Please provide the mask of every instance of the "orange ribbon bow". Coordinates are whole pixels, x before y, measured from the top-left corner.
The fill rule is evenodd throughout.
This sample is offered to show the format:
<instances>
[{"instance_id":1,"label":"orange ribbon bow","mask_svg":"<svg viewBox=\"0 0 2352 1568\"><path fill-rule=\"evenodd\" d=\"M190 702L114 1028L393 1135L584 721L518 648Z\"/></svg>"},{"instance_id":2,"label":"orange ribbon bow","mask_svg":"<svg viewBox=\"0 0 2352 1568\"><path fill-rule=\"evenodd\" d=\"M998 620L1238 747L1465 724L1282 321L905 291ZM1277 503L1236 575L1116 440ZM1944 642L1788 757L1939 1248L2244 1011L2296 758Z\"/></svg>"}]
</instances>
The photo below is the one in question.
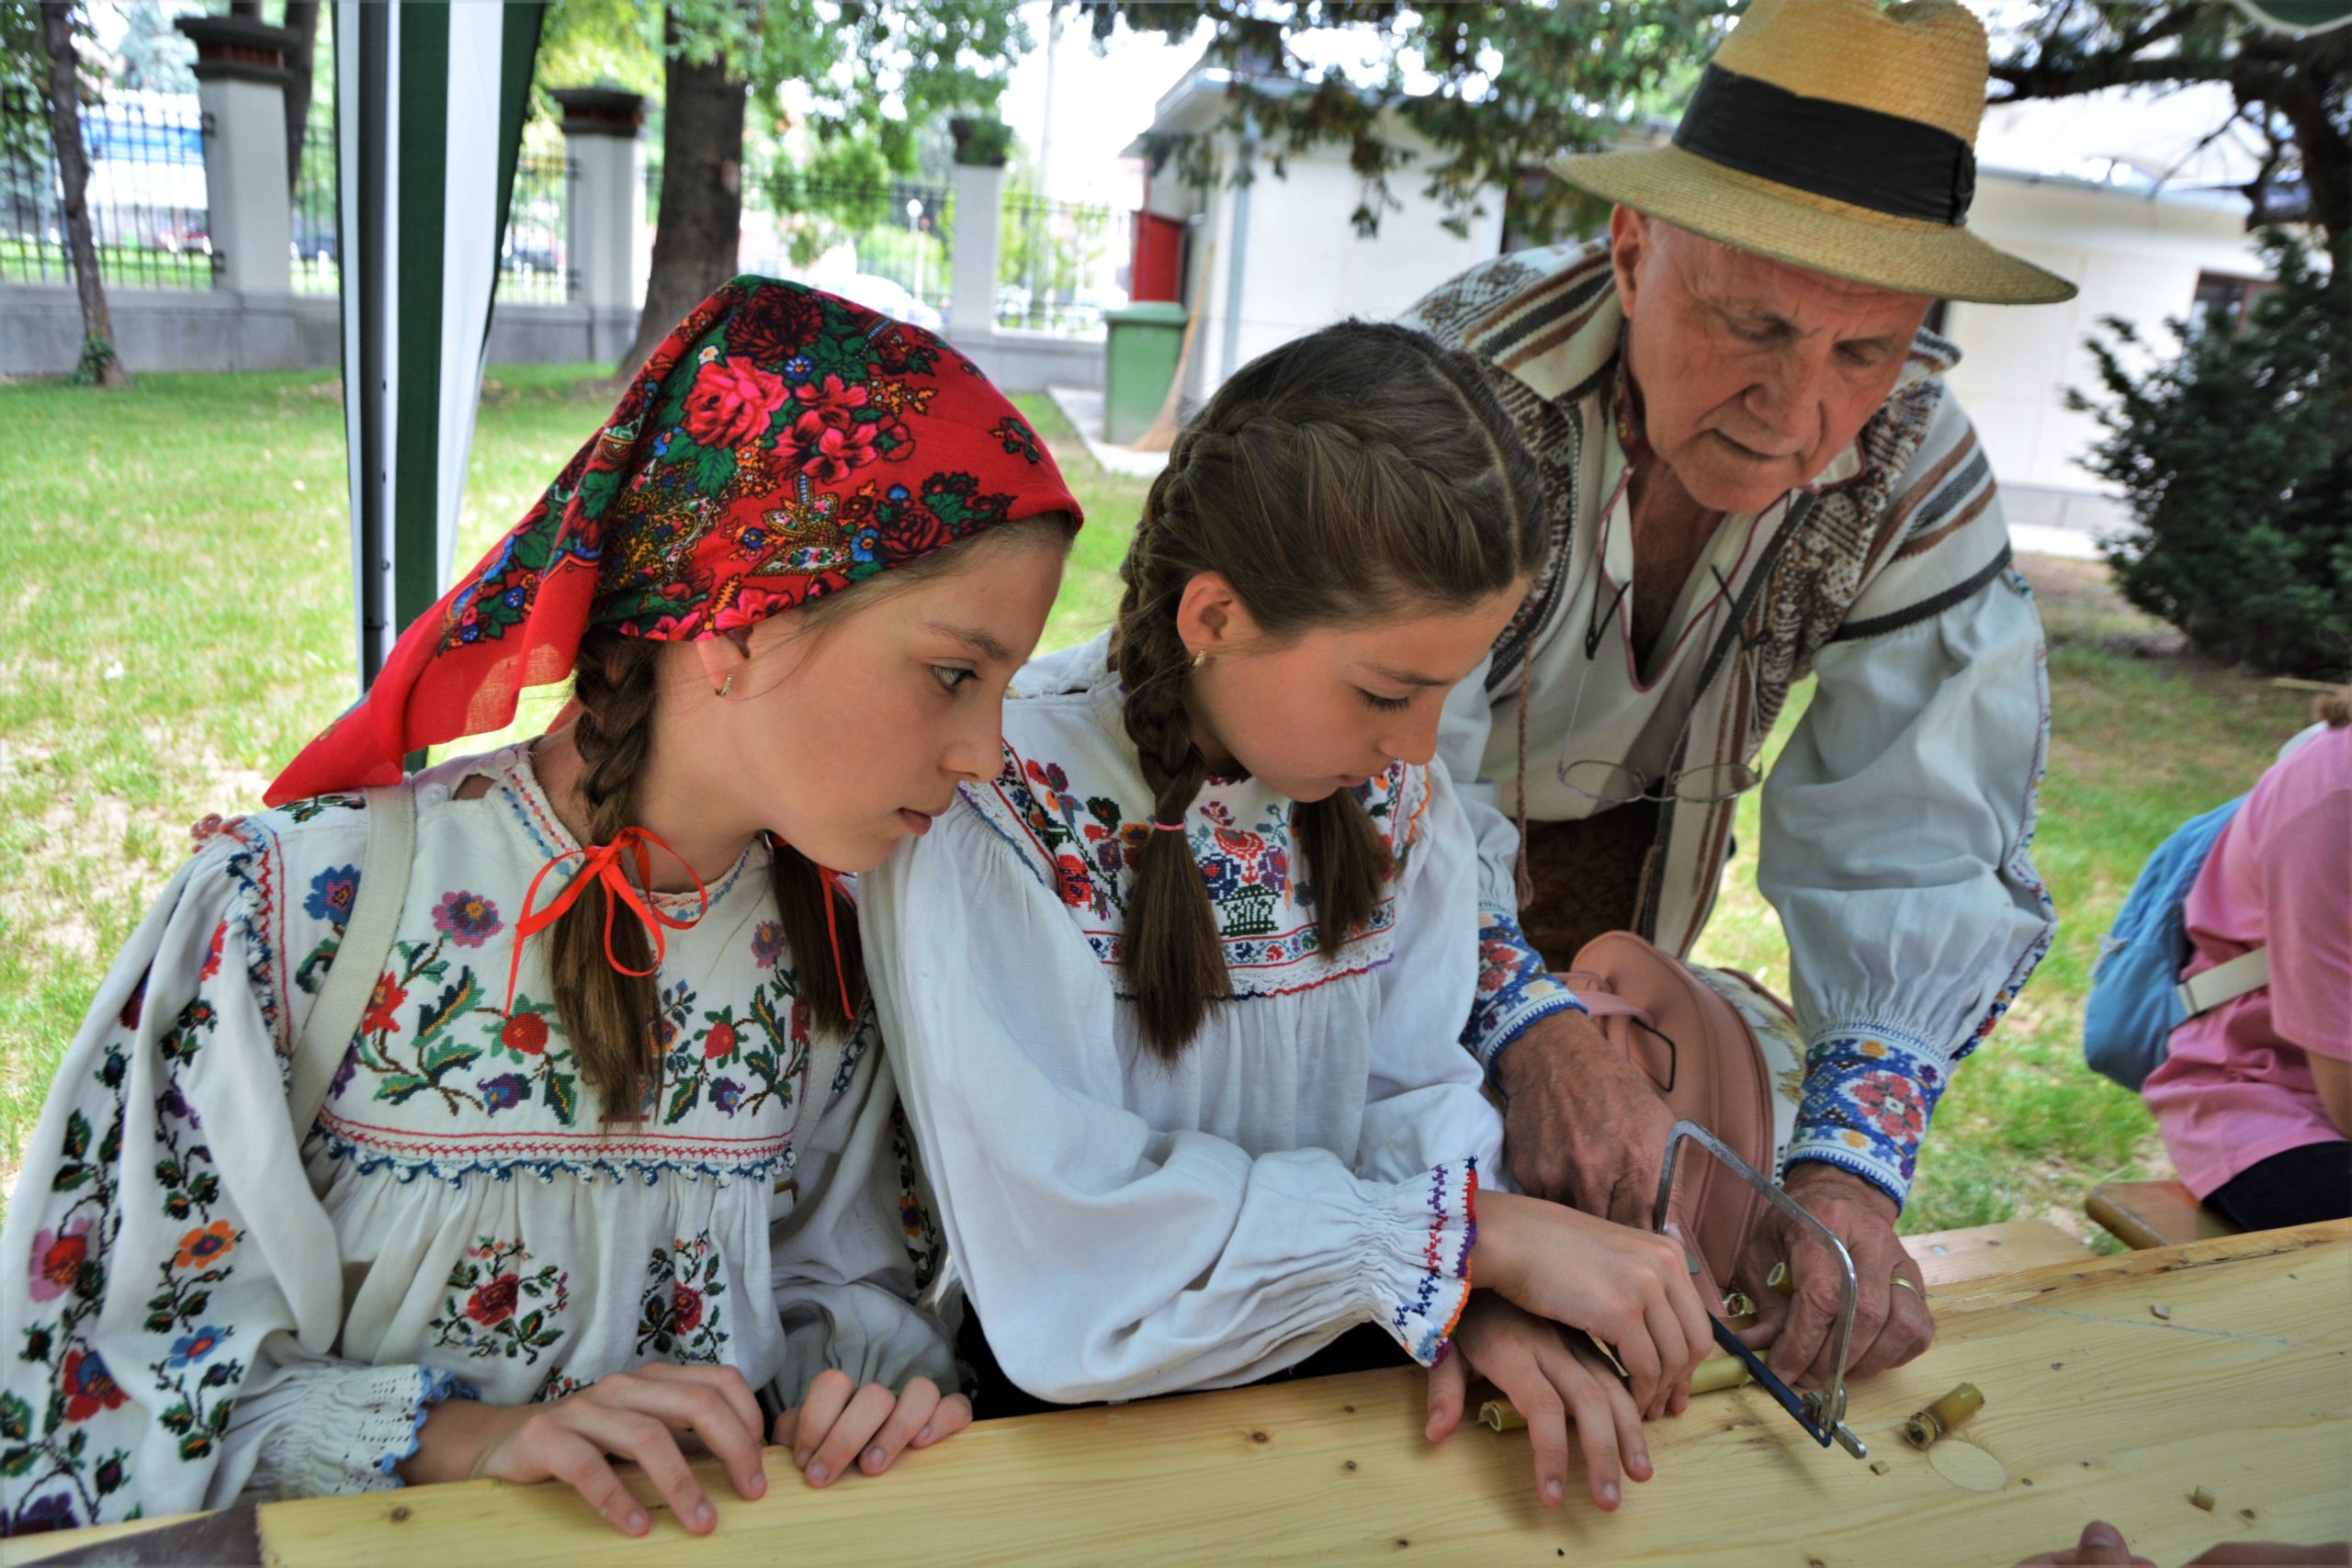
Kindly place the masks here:
<instances>
[{"instance_id":1,"label":"orange ribbon bow","mask_svg":"<svg viewBox=\"0 0 2352 1568\"><path fill-rule=\"evenodd\" d=\"M639 978L657 973L666 951L664 929L689 931L707 911L710 895L698 875L666 842L646 829L632 826L622 829L609 844L565 851L549 859L534 878L515 924L505 1009L511 1015L524 941L556 922L593 883L602 882L609 896L605 910L605 944L608 962L617 972ZM660 849L686 867L701 898L702 908L692 919L673 919L651 905L639 889L651 881L649 846ZM622 964L611 948L616 908L624 903L637 914L653 942L652 965L643 971ZM585 861L580 871L545 908L534 910L532 905L547 874L576 855ZM623 866L625 854L633 860L638 880L633 885Z\"/></svg>"}]
</instances>

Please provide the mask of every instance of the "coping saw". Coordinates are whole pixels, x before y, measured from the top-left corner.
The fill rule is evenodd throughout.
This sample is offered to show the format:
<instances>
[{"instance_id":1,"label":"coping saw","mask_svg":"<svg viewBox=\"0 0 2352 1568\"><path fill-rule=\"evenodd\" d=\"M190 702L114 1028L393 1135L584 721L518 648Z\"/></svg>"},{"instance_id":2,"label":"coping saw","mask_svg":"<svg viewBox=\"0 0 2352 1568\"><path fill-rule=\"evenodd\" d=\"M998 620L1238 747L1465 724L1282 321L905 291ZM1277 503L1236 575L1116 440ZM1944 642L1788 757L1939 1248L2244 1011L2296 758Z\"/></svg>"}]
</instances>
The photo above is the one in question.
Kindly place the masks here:
<instances>
[{"instance_id":1,"label":"coping saw","mask_svg":"<svg viewBox=\"0 0 2352 1568\"><path fill-rule=\"evenodd\" d=\"M1826 1449L1834 1442L1858 1460L1867 1458L1867 1448L1844 1423L1847 1402L1844 1381L1858 1297L1857 1277L1850 1257L1839 1238L1775 1183L1764 1177L1699 1122L1685 1119L1669 1130L1653 1215L1653 1229L1665 1234L1679 1151L1686 1141L1695 1142L1755 1188L1769 1202L1811 1232L1835 1258L1840 1276L1841 1303L1835 1325L1835 1348L1830 1378L1823 1389L1800 1393L1790 1388L1712 1312L1708 1315L1717 1345L1742 1360L1758 1385L1769 1391L1805 1432Z\"/></svg>"}]
</instances>

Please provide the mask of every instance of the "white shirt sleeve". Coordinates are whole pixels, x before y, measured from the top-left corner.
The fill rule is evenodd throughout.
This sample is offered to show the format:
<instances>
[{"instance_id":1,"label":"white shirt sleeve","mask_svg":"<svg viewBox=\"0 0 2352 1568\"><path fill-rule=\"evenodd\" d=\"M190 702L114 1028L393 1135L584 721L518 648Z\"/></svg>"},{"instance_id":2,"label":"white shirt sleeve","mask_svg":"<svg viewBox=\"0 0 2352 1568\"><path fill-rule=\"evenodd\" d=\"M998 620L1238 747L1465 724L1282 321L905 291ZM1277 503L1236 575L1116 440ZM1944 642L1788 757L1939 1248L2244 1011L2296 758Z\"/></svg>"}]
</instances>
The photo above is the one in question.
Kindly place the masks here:
<instances>
[{"instance_id":1,"label":"white shirt sleeve","mask_svg":"<svg viewBox=\"0 0 2352 1568\"><path fill-rule=\"evenodd\" d=\"M1438 737L1438 756L1453 783L1454 792L1475 843L1480 903L1516 911L1515 874L1519 839L1515 825L1500 807L1498 787L1486 776L1484 759L1493 722L1493 699L1487 688L1491 655L1449 693L1442 710Z\"/></svg>"},{"instance_id":2,"label":"white shirt sleeve","mask_svg":"<svg viewBox=\"0 0 2352 1568\"><path fill-rule=\"evenodd\" d=\"M1491 1077L1504 1051L1538 1020L1581 1005L1526 940L1519 921L1516 874L1520 842L1517 827L1500 807L1498 788L1486 774L1484 758L1493 721L1494 702L1487 688L1491 655L1449 694L1442 712L1438 739L1438 763L1450 776L1474 845L1478 892L1480 970L1475 1006L1459 1041Z\"/></svg>"},{"instance_id":3,"label":"white shirt sleeve","mask_svg":"<svg viewBox=\"0 0 2352 1568\"><path fill-rule=\"evenodd\" d=\"M2049 721L2043 643L2029 589L2007 562L2006 527L1996 495L1953 536L1884 571L1849 617L1848 633L1816 656L1817 692L1764 784L1758 886L1781 914L1791 944L1794 1007L1808 1041L1804 1092L1787 1160L1827 1162L1862 1176L1902 1202L1930 1113L1954 1064L1991 1030L2047 948L2055 917L2029 858Z\"/></svg>"},{"instance_id":4,"label":"white shirt sleeve","mask_svg":"<svg viewBox=\"0 0 2352 1568\"><path fill-rule=\"evenodd\" d=\"M0 1232L0 1339L11 1351L0 1364L0 1515L85 1524L225 1506L245 1491L266 1497L393 1487L429 1404L456 1391L449 1376L413 1365L365 1366L331 1356L341 1321L343 1277L335 1231L311 1188L287 1114L284 1052L311 1000L269 994L259 953L278 914L227 869L248 847L224 835L185 868L119 956L60 1066Z\"/></svg>"},{"instance_id":5,"label":"white shirt sleeve","mask_svg":"<svg viewBox=\"0 0 2352 1568\"><path fill-rule=\"evenodd\" d=\"M795 1201L775 1228L775 1293L785 1328L785 1365L772 1389L783 1406L797 1406L816 1375L828 1369L842 1370L857 1383L877 1382L898 1391L914 1377L927 1377L950 1393L959 1387L951 1330L944 1321L912 1303L939 1267L939 1244L888 1057L868 1041L839 1086L809 1084L807 1092L829 1096L821 1117L795 1159Z\"/></svg>"},{"instance_id":6,"label":"white shirt sleeve","mask_svg":"<svg viewBox=\"0 0 2352 1568\"><path fill-rule=\"evenodd\" d=\"M1124 1107L1113 981L1048 885L967 803L960 802L927 835L868 876L861 917L881 1016L953 1256L1006 1375L1038 1397L1062 1402L1125 1398L1244 1382L1294 1363L1356 1322L1379 1321L1424 1362L1440 1355L1464 1297L1476 1172L1461 1157L1398 1180L1365 1179L1331 1150L1304 1148L1257 1156L1200 1130L1155 1128Z\"/></svg>"},{"instance_id":7,"label":"white shirt sleeve","mask_svg":"<svg viewBox=\"0 0 2352 1568\"><path fill-rule=\"evenodd\" d=\"M1418 1179L1435 1167L1475 1156L1481 1188L1501 1181L1501 1113L1485 1095L1479 1066L1457 1046L1463 1014L1479 982L1483 960L1469 935L1480 923L1476 850L1442 761L1426 770L1428 795L1399 860L1395 948L1376 979L1381 999L1373 1032L1363 1137L1355 1162L1358 1176L1385 1182Z\"/></svg>"}]
</instances>

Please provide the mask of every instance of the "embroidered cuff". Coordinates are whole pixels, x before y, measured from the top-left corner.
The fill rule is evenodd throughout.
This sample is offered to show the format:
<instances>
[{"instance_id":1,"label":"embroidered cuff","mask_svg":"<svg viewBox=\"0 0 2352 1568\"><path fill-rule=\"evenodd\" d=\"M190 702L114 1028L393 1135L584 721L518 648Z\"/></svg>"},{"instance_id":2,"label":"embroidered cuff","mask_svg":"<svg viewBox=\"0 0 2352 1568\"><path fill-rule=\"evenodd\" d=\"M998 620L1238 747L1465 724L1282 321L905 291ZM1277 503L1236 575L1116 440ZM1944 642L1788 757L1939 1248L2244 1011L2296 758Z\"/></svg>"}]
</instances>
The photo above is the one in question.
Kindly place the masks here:
<instances>
[{"instance_id":1,"label":"embroidered cuff","mask_svg":"<svg viewBox=\"0 0 2352 1568\"><path fill-rule=\"evenodd\" d=\"M1373 1289L1380 1319L1410 1355L1425 1367L1442 1360L1470 1291L1470 1256L1476 1235L1475 1203L1478 1182L1476 1157L1439 1165L1418 1184L1407 1183L1393 1189L1402 1199L1393 1223L1380 1224L1375 1238Z\"/></svg>"},{"instance_id":2,"label":"embroidered cuff","mask_svg":"<svg viewBox=\"0 0 2352 1568\"><path fill-rule=\"evenodd\" d=\"M474 1388L449 1372L412 1364L322 1371L310 1381L295 1414L271 1444L278 1495L286 1499L399 1488L403 1484L395 1468L416 1452L429 1406L450 1397L473 1397Z\"/></svg>"},{"instance_id":3,"label":"embroidered cuff","mask_svg":"<svg viewBox=\"0 0 2352 1568\"><path fill-rule=\"evenodd\" d=\"M1812 1161L1831 1165L1865 1178L1902 1206L1914 1174L1917 1152L1934 1107L1946 1085L1946 1069L1939 1054L1910 1032L1865 1021L1820 1031L1806 1050L1804 1093L1785 1165Z\"/></svg>"},{"instance_id":4,"label":"embroidered cuff","mask_svg":"<svg viewBox=\"0 0 2352 1568\"><path fill-rule=\"evenodd\" d=\"M1572 991L1555 977L1541 956L1528 943L1512 911L1497 905L1482 905L1481 963L1477 992L1461 1041L1494 1080L1503 1051L1539 1019L1565 1010L1583 1009Z\"/></svg>"}]
</instances>

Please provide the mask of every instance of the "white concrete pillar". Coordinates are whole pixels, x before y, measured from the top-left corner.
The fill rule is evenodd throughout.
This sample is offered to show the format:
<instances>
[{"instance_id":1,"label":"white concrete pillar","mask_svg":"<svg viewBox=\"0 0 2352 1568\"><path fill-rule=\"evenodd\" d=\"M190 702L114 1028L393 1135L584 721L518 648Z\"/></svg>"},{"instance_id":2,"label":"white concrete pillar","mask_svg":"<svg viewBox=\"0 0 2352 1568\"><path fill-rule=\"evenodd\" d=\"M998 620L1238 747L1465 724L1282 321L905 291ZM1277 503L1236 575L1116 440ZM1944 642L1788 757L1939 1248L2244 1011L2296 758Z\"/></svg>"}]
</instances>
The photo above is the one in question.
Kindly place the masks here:
<instances>
[{"instance_id":1,"label":"white concrete pillar","mask_svg":"<svg viewBox=\"0 0 2352 1568\"><path fill-rule=\"evenodd\" d=\"M197 44L196 75L203 117L209 231L216 262L215 287L246 294L283 295L291 291L291 188L285 141L286 29L244 18L183 17L175 25Z\"/></svg>"},{"instance_id":2,"label":"white concrete pillar","mask_svg":"<svg viewBox=\"0 0 2352 1568\"><path fill-rule=\"evenodd\" d=\"M960 119L950 122L958 144L954 180L955 209L950 301L947 321L948 336L958 343L984 344L993 335L1001 243L1004 151L1002 138L975 133L982 123Z\"/></svg>"},{"instance_id":3,"label":"white concrete pillar","mask_svg":"<svg viewBox=\"0 0 2352 1568\"><path fill-rule=\"evenodd\" d=\"M645 287L644 217L646 159L643 139L644 97L638 93L599 88L554 90L552 96L562 109L567 164L567 261L574 279L574 300L599 311L636 312L640 307Z\"/></svg>"}]
</instances>

